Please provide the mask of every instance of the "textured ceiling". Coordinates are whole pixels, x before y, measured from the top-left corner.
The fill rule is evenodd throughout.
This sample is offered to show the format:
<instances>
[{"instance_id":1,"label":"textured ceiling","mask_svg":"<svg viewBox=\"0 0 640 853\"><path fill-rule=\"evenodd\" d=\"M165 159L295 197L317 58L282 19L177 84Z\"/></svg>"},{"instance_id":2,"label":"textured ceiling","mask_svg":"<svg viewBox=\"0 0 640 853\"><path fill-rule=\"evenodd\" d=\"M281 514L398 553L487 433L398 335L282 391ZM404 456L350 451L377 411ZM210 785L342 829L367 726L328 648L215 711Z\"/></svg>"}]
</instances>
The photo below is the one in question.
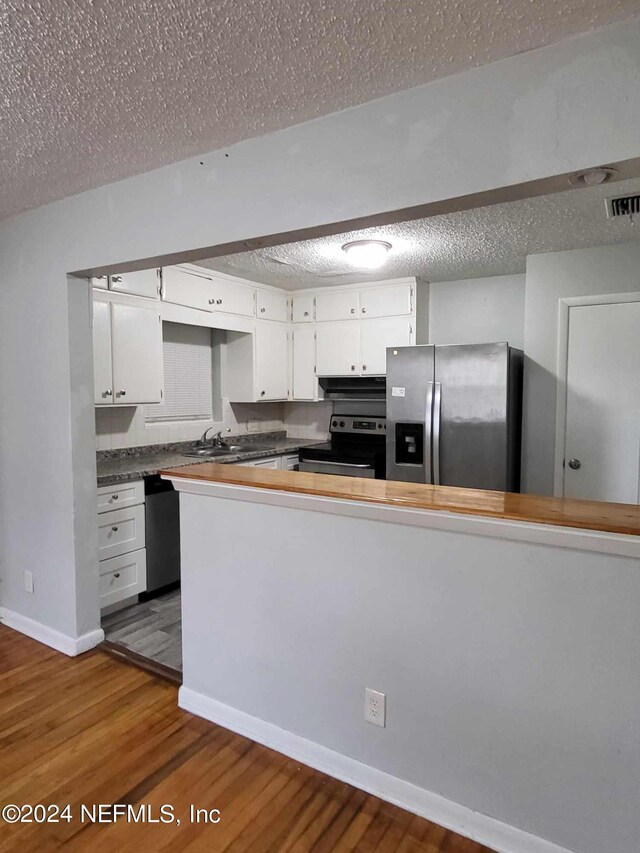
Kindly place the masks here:
<instances>
[{"instance_id":1,"label":"textured ceiling","mask_svg":"<svg viewBox=\"0 0 640 853\"><path fill-rule=\"evenodd\" d=\"M409 5L403 0L139 0L0 0L0 217L247 138L296 123L570 36L638 13L638 0L418 0Z\"/></svg>"},{"instance_id":2,"label":"textured ceiling","mask_svg":"<svg viewBox=\"0 0 640 853\"><path fill-rule=\"evenodd\" d=\"M640 192L640 178L592 188L581 189L418 220L247 252L197 263L202 266L289 289L305 288L409 276L416 276L432 282L525 272L525 259L528 254L575 249L640 239L640 216L635 223L626 218L607 219L604 198ZM347 241L364 238L385 240L393 244L385 266L374 272L353 272L341 247Z\"/></svg>"}]
</instances>

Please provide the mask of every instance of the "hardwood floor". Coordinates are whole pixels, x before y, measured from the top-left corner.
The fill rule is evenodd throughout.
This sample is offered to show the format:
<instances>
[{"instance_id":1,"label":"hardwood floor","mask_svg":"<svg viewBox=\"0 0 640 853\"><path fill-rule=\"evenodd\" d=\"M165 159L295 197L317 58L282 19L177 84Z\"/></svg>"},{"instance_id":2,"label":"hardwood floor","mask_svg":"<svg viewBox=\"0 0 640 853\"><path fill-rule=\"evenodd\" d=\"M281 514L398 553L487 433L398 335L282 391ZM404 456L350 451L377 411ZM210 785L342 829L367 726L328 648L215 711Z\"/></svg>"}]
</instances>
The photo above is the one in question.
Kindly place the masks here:
<instances>
[{"instance_id":1,"label":"hardwood floor","mask_svg":"<svg viewBox=\"0 0 640 853\"><path fill-rule=\"evenodd\" d=\"M71 804L72 822L10 825L0 820L0 851L50 851L64 847L71 851L197 851L266 853L348 851L381 851L414 853L490 853L489 849L463 838L177 708L177 686L96 650L73 660L0 625L0 804ZM181 824L133 823L121 818L116 823L93 823L79 818L81 805L102 804L147 805L156 819L162 804L171 804ZM201 809L220 809L219 825L189 822L190 803Z\"/></svg>"},{"instance_id":2,"label":"hardwood floor","mask_svg":"<svg viewBox=\"0 0 640 853\"><path fill-rule=\"evenodd\" d=\"M103 617L102 624L106 639L114 644L141 656L178 671L182 672L181 627L181 591L177 589L149 601L139 603L120 611Z\"/></svg>"}]
</instances>

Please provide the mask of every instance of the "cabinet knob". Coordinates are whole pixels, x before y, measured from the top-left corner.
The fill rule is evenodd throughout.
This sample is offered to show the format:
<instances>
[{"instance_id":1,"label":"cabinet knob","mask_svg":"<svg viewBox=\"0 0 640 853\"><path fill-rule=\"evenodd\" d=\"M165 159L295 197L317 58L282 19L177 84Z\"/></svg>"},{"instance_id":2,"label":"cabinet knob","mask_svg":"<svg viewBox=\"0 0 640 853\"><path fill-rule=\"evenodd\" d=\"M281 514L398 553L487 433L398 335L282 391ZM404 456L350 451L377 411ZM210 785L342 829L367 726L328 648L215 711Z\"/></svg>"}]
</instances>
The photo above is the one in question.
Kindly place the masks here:
<instances>
[{"instance_id":1,"label":"cabinet knob","mask_svg":"<svg viewBox=\"0 0 640 853\"><path fill-rule=\"evenodd\" d=\"M122 282L122 276L120 276L116 275L111 277L112 282L114 282L118 283Z\"/></svg>"},{"instance_id":2,"label":"cabinet knob","mask_svg":"<svg viewBox=\"0 0 640 853\"><path fill-rule=\"evenodd\" d=\"M352 364L351 366L351 370L354 371L355 371L355 365Z\"/></svg>"},{"instance_id":3,"label":"cabinet knob","mask_svg":"<svg viewBox=\"0 0 640 853\"><path fill-rule=\"evenodd\" d=\"M208 300L208 304L215 304L215 299L212 298Z\"/></svg>"},{"instance_id":4,"label":"cabinet knob","mask_svg":"<svg viewBox=\"0 0 640 853\"><path fill-rule=\"evenodd\" d=\"M111 389L108 389L104 391L102 396L105 397L111 397L113 392L112 391Z\"/></svg>"},{"instance_id":5,"label":"cabinet knob","mask_svg":"<svg viewBox=\"0 0 640 853\"><path fill-rule=\"evenodd\" d=\"M219 299L216 300L216 304L217 304L221 305L223 301L220 297Z\"/></svg>"},{"instance_id":6,"label":"cabinet knob","mask_svg":"<svg viewBox=\"0 0 640 853\"><path fill-rule=\"evenodd\" d=\"M362 313L365 314L366 312L366 308L362 308Z\"/></svg>"},{"instance_id":7,"label":"cabinet knob","mask_svg":"<svg viewBox=\"0 0 640 853\"><path fill-rule=\"evenodd\" d=\"M117 395L118 396L124 396L126 395L126 391L124 390L120 390Z\"/></svg>"},{"instance_id":8,"label":"cabinet knob","mask_svg":"<svg viewBox=\"0 0 640 853\"><path fill-rule=\"evenodd\" d=\"M309 312L308 311L304 311L303 317L304 315L305 317L309 316Z\"/></svg>"},{"instance_id":9,"label":"cabinet knob","mask_svg":"<svg viewBox=\"0 0 640 853\"><path fill-rule=\"evenodd\" d=\"M111 530L114 532L117 532L118 530L118 526L112 526Z\"/></svg>"},{"instance_id":10,"label":"cabinet knob","mask_svg":"<svg viewBox=\"0 0 640 853\"><path fill-rule=\"evenodd\" d=\"M363 371L366 371L367 367L367 366L363 364L362 367Z\"/></svg>"},{"instance_id":11,"label":"cabinet knob","mask_svg":"<svg viewBox=\"0 0 640 853\"><path fill-rule=\"evenodd\" d=\"M110 497L112 497L112 500L118 500L119 498L118 494L114 494Z\"/></svg>"},{"instance_id":12,"label":"cabinet knob","mask_svg":"<svg viewBox=\"0 0 640 853\"><path fill-rule=\"evenodd\" d=\"M113 577L116 579L120 577L120 573L119 572L115 572L117 573L114 573Z\"/></svg>"},{"instance_id":13,"label":"cabinet knob","mask_svg":"<svg viewBox=\"0 0 640 853\"><path fill-rule=\"evenodd\" d=\"M351 314L355 314L355 308L351 308L350 311Z\"/></svg>"},{"instance_id":14,"label":"cabinet knob","mask_svg":"<svg viewBox=\"0 0 640 853\"><path fill-rule=\"evenodd\" d=\"M579 459L575 458L571 458L568 462L569 468L573 469L571 470L576 470L580 469L581 465L581 461Z\"/></svg>"},{"instance_id":15,"label":"cabinet knob","mask_svg":"<svg viewBox=\"0 0 640 853\"><path fill-rule=\"evenodd\" d=\"M265 307L261 307L260 310L261 313L265 313Z\"/></svg>"},{"instance_id":16,"label":"cabinet knob","mask_svg":"<svg viewBox=\"0 0 640 853\"><path fill-rule=\"evenodd\" d=\"M260 393L261 396L265 396L266 393L263 389Z\"/></svg>"}]
</instances>

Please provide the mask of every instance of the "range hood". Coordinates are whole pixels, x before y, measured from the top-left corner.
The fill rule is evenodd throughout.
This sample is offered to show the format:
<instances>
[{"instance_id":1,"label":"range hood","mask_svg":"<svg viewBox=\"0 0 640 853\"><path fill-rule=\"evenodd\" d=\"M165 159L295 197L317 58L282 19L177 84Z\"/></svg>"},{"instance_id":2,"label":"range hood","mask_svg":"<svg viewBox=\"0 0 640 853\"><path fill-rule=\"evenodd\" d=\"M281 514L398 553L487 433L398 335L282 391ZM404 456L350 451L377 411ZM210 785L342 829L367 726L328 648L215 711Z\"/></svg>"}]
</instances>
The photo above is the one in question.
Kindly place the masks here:
<instances>
[{"instance_id":1,"label":"range hood","mask_svg":"<svg viewBox=\"0 0 640 853\"><path fill-rule=\"evenodd\" d=\"M375 401L384 401L386 397L386 377L382 376L374 377L319 377L319 383L324 392L325 399L332 400Z\"/></svg>"}]
</instances>

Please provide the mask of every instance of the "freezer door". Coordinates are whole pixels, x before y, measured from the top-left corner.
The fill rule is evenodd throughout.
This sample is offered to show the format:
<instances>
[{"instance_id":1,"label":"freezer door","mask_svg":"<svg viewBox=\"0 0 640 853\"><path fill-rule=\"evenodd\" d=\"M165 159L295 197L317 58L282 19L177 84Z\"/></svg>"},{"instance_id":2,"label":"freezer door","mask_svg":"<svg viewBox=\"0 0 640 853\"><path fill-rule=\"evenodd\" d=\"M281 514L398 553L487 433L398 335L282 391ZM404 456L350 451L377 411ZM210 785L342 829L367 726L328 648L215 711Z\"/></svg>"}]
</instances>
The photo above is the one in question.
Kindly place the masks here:
<instances>
[{"instance_id":1,"label":"freezer door","mask_svg":"<svg viewBox=\"0 0 640 853\"><path fill-rule=\"evenodd\" d=\"M510 448L508 423L509 401L509 347L505 342L491 344L435 347L434 432L433 452L434 458L434 483L442 485L508 491L510 486L508 456Z\"/></svg>"},{"instance_id":2,"label":"freezer door","mask_svg":"<svg viewBox=\"0 0 640 853\"><path fill-rule=\"evenodd\" d=\"M432 483L431 444L433 400L434 392L434 346L412 346L387 349L387 378L386 385L387 407L386 448L386 463L387 479L421 483Z\"/></svg>"}]
</instances>

